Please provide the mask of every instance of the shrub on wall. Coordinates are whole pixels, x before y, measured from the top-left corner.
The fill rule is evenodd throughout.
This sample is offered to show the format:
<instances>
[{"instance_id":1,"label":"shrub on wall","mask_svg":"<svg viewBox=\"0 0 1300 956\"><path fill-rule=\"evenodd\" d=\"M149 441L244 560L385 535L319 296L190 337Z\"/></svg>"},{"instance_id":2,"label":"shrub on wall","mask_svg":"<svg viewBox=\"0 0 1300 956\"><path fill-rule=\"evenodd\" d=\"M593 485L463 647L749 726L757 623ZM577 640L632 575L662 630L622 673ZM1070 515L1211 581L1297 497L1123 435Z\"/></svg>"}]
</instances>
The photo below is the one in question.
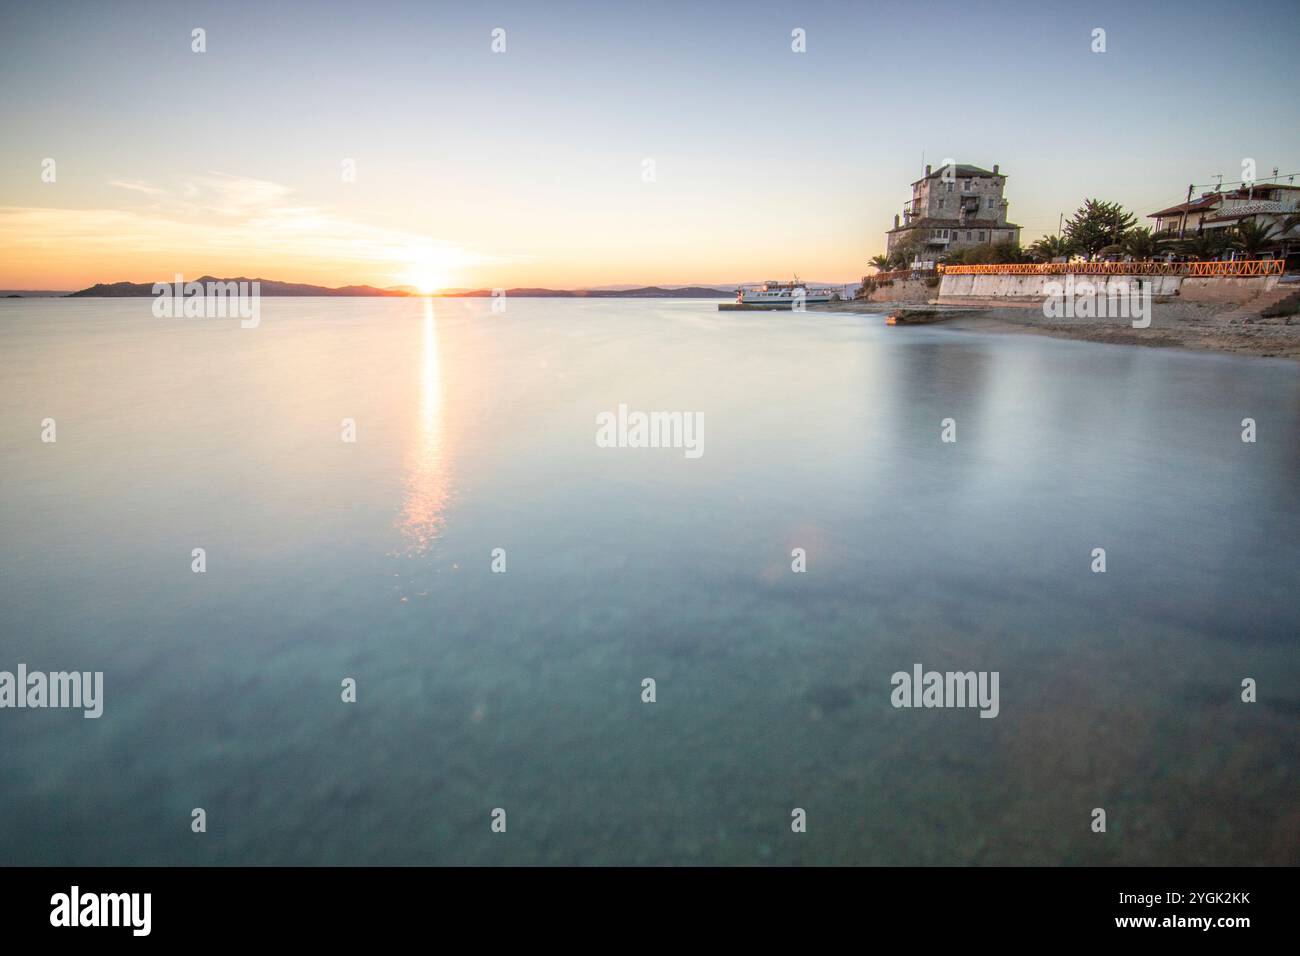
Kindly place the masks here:
<instances>
[{"instance_id":1,"label":"shrub on wall","mask_svg":"<svg viewBox=\"0 0 1300 956\"><path fill-rule=\"evenodd\" d=\"M994 244L988 244L970 247L955 252L948 261L955 265L973 265L996 264L1023 263L1032 261L1032 257L1025 253L1018 244L1008 240Z\"/></svg>"}]
</instances>

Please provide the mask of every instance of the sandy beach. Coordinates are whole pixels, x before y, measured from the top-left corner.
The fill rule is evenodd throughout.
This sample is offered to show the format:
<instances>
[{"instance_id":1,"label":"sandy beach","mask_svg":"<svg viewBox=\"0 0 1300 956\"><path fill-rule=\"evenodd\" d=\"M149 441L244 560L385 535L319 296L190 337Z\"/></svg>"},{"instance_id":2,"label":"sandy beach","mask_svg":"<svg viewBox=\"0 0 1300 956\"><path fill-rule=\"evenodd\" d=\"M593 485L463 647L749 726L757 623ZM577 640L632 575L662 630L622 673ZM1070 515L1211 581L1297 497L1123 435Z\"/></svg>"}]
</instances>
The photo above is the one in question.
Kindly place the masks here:
<instances>
[{"instance_id":1,"label":"sandy beach","mask_svg":"<svg viewBox=\"0 0 1300 956\"><path fill-rule=\"evenodd\" d=\"M1035 334L1104 343L1211 350L1234 354L1300 360L1300 316L1268 318L1256 316L1239 317L1234 306L1181 302L1153 302L1151 326L1135 330L1127 321L1105 318L1044 319L1040 302L1004 303L989 307L969 306L919 306L914 303L863 302L854 301L808 307L815 310L889 315L900 310L934 310L936 324L959 330Z\"/></svg>"}]
</instances>

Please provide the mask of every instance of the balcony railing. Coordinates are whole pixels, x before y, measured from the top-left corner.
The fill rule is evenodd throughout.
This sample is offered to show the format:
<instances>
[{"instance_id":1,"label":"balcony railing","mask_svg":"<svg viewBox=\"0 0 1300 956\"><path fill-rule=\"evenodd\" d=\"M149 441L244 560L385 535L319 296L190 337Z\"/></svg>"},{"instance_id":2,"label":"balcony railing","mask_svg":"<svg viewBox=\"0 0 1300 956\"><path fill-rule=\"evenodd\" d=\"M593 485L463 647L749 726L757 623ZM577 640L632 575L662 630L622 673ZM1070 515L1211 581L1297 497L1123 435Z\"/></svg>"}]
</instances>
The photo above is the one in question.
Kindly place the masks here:
<instances>
[{"instance_id":1,"label":"balcony railing","mask_svg":"<svg viewBox=\"0 0 1300 956\"><path fill-rule=\"evenodd\" d=\"M1091 262L938 266L939 271L947 275L1043 275L1064 274L1087 275L1175 275L1193 277L1250 277L1283 275L1285 263L1282 259L1263 259L1257 260L1213 261L1170 263L1149 261L1133 262Z\"/></svg>"}]
</instances>

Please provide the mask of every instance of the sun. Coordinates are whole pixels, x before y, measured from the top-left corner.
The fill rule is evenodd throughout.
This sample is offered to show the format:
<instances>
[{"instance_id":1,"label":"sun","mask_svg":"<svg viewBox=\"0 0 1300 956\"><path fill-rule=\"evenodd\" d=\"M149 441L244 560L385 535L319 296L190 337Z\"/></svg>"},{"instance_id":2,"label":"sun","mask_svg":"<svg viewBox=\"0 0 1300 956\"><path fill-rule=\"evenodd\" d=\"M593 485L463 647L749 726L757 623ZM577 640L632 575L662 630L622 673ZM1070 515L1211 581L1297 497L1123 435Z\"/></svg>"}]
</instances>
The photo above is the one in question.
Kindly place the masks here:
<instances>
[{"instance_id":1,"label":"sun","mask_svg":"<svg viewBox=\"0 0 1300 956\"><path fill-rule=\"evenodd\" d=\"M424 249L407 257L406 268L400 273L400 282L415 289L421 295L434 295L449 285L449 275L446 263L439 257L428 254Z\"/></svg>"},{"instance_id":2,"label":"sun","mask_svg":"<svg viewBox=\"0 0 1300 956\"><path fill-rule=\"evenodd\" d=\"M447 285L445 273L433 268L425 267L416 267L405 275L406 284L414 286L421 295L433 295L439 291Z\"/></svg>"},{"instance_id":3,"label":"sun","mask_svg":"<svg viewBox=\"0 0 1300 956\"><path fill-rule=\"evenodd\" d=\"M413 242L401 252L397 259L399 282L415 289L419 295L435 295L450 287L460 278L458 274L467 263L469 258L464 250L450 243L430 241Z\"/></svg>"}]
</instances>

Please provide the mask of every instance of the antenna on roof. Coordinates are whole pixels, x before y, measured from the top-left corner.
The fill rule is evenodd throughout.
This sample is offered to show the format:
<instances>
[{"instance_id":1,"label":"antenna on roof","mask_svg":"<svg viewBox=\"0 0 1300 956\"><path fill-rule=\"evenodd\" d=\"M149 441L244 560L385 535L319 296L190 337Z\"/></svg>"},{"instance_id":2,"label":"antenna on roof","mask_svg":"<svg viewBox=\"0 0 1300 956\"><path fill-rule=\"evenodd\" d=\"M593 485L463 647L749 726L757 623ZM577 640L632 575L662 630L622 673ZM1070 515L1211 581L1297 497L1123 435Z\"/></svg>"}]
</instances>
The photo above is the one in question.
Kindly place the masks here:
<instances>
[{"instance_id":1,"label":"antenna on roof","mask_svg":"<svg viewBox=\"0 0 1300 956\"><path fill-rule=\"evenodd\" d=\"M1220 192L1222 185L1223 173L1214 174L1214 178L1218 179L1217 180L1216 185L1216 192Z\"/></svg>"}]
</instances>

